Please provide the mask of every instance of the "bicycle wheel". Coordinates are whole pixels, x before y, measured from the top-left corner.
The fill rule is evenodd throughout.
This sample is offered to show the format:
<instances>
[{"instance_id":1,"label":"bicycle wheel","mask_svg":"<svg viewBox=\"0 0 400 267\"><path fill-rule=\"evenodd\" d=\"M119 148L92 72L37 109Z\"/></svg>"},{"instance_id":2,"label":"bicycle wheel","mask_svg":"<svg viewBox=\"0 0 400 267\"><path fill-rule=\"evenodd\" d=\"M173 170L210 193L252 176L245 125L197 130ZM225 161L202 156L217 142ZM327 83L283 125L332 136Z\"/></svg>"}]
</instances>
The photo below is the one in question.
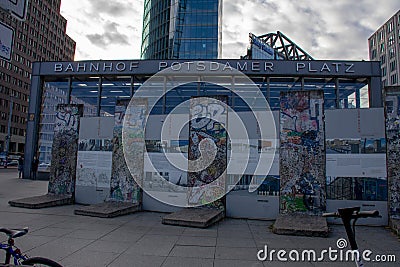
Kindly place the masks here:
<instances>
[{"instance_id":1,"label":"bicycle wheel","mask_svg":"<svg viewBox=\"0 0 400 267\"><path fill-rule=\"evenodd\" d=\"M57 267L61 267L63 266L54 261L46 258L40 257L33 257L29 258L21 263L24 265L35 266L39 267L40 266Z\"/></svg>"}]
</instances>

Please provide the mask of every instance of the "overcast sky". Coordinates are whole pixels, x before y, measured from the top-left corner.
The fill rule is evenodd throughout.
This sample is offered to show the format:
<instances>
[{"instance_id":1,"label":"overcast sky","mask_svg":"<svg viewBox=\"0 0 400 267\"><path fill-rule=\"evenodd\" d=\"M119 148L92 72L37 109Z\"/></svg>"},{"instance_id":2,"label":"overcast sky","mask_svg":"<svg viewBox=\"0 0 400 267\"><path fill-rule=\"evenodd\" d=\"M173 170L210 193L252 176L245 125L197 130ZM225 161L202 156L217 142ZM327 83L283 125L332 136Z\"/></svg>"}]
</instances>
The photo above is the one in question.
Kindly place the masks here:
<instances>
[{"instance_id":1,"label":"overcast sky","mask_svg":"<svg viewBox=\"0 0 400 267\"><path fill-rule=\"evenodd\" d=\"M281 31L316 59L368 60L368 47L367 40L376 29L384 23L400 9L400 0L394 0L250 0L223 0L223 32L222 41L223 47L222 58L238 58L246 53L246 48L249 42L248 37L249 32L259 35L271 32ZM77 43L75 60L104 59L140 59L140 53L143 7L143 0L62 0L61 13L68 21L67 32Z\"/></svg>"}]
</instances>

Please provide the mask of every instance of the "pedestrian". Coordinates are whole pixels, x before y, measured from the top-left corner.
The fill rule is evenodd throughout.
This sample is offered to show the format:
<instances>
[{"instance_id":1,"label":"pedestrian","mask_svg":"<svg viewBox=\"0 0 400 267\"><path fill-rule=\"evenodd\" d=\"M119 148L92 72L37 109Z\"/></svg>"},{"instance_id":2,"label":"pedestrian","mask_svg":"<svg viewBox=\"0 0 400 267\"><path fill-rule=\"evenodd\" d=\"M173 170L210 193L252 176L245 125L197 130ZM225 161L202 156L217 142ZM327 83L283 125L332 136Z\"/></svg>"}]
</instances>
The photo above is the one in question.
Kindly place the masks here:
<instances>
[{"instance_id":1,"label":"pedestrian","mask_svg":"<svg viewBox=\"0 0 400 267\"><path fill-rule=\"evenodd\" d=\"M33 162L32 163L31 170L32 168L32 179L35 180L36 180L36 175L38 170L39 162L39 161L35 155Z\"/></svg>"},{"instance_id":2,"label":"pedestrian","mask_svg":"<svg viewBox=\"0 0 400 267\"><path fill-rule=\"evenodd\" d=\"M23 176L23 171L24 159L21 155L18 160L18 166L19 178L22 178Z\"/></svg>"}]
</instances>

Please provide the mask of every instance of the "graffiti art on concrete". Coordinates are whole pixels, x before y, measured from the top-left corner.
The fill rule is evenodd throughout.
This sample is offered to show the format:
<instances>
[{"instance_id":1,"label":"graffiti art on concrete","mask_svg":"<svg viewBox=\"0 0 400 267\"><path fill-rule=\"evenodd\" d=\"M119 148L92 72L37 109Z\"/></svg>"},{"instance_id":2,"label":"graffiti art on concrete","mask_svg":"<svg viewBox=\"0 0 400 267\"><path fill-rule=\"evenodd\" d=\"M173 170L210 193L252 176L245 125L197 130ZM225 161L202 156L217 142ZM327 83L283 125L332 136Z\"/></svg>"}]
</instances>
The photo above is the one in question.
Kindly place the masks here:
<instances>
[{"instance_id":1,"label":"graffiti art on concrete","mask_svg":"<svg viewBox=\"0 0 400 267\"><path fill-rule=\"evenodd\" d=\"M212 202L217 199L225 194L226 173L227 163L227 133L226 129L227 123L227 97L221 96L211 98L193 97L190 101L189 145L188 157L189 161L188 185L190 188L188 192L188 201L189 205L199 205L206 204L210 208L224 208L224 204L222 199ZM212 186L205 189L203 185L212 184ZM202 166L206 161L208 166Z\"/></svg>"},{"instance_id":2,"label":"graffiti art on concrete","mask_svg":"<svg viewBox=\"0 0 400 267\"><path fill-rule=\"evenodd\" d=\"M385 107L386 119L386 127L387 149L387 170L389 193L389 216L393 219L400 219L400 163L399 165L400 157L400 87L396 87L386 91L386 103Z\"/></svg>"},{"instance_id":3,"label":"graffiti art on concrete","mask_svg":"<svg viewBox=\"0 0 400 267\"><path fill-rule=\"evenodd\" d=\"M142 181L144 173L144 151L145 147L144 132L144 124L147 113L147 101L143 99L135 99L134 102L122 101L118 101L115 110L115 120L113 146L112 175L110 185L110 199L116 201L127 202L136 204L140 204L141 200L141 191L140 187L136 181ZM125 157L129 158L126 162ZM123 142L122 138L124 138L124 147Z\"/></svg>"},{"instance_id":4,"label":"graffiti art on concrete","mask_svg":"<svg viewBox=\"0 0 400 267\"><path fill-rule=\"evenodd\" d=\"M317 214L325 210L326 206L326 196L325 189L326 181L325 176L326 172L325 151L324 108L323 91L294 91L292 92L282 92L281 97L280 120L280 175L281 179L280 198L280 209L281 213L298 213Z\"/></svg>"},{"instance_id":5,"label":"graffiti art on concrete","mask_svg":"<svg viewBox=\"0 0 400 267\"><path fill-rule=\"evenodd\" d=\"M80 118L83 113L83 105L67 104L63 105L58 105L57 108L54 132L54 137L52 147L52 160L50 169L50 173L48 191L51 194L69 195L74 196L75 188L77 155L78 149L79 130Z\"/></svg>"}]
</instances>

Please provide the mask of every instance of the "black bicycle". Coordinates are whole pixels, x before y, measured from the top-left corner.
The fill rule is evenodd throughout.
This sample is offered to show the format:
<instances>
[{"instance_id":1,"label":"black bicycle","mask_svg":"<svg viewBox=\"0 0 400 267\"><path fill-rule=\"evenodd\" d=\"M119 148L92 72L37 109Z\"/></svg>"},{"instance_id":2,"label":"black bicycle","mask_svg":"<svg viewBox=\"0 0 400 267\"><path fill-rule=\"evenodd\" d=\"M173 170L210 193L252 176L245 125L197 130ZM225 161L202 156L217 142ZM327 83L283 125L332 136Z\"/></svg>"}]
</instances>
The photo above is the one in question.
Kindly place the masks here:
<instances>
[{"instance_id":1,"label":"black bicycle","mask_svg":"<svg viewBox=\"0 0 400 267\"><path fill-rule=\"evenodd\" d=\"M8 238L7 239L7 243L0 242L0 249L5 250L6 254L5 260L4 264L8 265L11 261L11 256L13 259L13 264L16 265L41 266L56 267L63 267L55 261L46 258L40 257L29 257L25 254L22 253L20 249L16 247L14 239L22 236L28 233L28 228L18 229L14 229L0 228L0 232L6 234Z\"/></svg>"},{"instance_id":2,"label":"black bicycle","mask_svg":"<svg viewBox=\"0 0 400 267\"><path fill-rule=\"evenodd\" d=\"M356 221L360 218L376 217L380 217L379 211L375 210L371 211L360 211L360 207L353 207L347 208L338 209L338 212L330 213L325 213L321 216L326 217L332 217L341 218L345 228L348 239L351 249L358 252L358 246L355 237L355 227ZM364 265L361 257L357 258L359 259L355 259L357 267L363 267Z\"/></svg>"}]
</instances>

